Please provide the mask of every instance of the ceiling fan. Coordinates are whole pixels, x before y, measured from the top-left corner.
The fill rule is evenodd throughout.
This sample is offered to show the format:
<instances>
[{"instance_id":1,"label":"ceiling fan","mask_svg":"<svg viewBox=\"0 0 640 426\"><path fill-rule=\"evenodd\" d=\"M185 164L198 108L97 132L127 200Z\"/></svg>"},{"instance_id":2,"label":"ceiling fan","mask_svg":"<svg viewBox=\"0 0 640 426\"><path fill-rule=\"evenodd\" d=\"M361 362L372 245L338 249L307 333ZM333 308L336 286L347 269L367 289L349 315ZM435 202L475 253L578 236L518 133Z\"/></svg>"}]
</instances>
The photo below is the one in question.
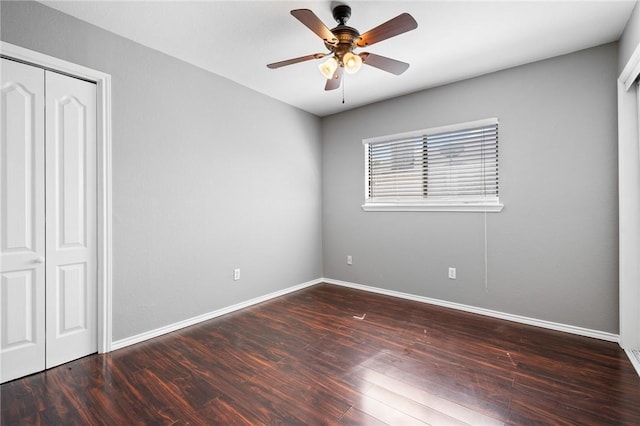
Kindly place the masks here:
<instances>
[{"instance_id":1,"label":"ceiling fan","mask_svg":"<svg viewBox=\"0 0 640 426\"><path fill-rule=\"evenodd\" d=\"M354 53L354 49L368 46L414 29L418 26L414 18L408 13L404 13L362 34L346 24L351 15L351 8L345 4L334 7L332 13L338 25L330 30L310 9L292 9L291 14L321 38L329 52L317 53L273 63L267 65L270 70L314 59L319 59L332 55L327 61L319 65L320 71L327 79L325 90L333 90L339 88L342 80L343 72L354 73L358 71L363 63L394 74L399 75L408 69L410 64L368 52Z\"/></svg>"}]
</instances>

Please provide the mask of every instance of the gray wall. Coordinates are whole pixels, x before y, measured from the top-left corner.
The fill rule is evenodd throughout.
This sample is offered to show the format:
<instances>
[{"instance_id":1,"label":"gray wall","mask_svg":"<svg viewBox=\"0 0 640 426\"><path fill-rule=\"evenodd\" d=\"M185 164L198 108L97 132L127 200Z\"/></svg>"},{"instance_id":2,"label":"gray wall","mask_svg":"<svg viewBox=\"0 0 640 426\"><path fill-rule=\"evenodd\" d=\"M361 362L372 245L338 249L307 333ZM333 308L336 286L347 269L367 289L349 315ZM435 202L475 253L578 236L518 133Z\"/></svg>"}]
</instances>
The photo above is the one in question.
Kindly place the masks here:
<instances>
[{"instance_id":1,"label":"gray wall","mask_svg":"<svg viewBox=\"0 0 640 426\"><path fill-rule=\"evenodd\" d=\"M619 59L618 72L621 72L633 53L640 41L640 6L636 3L623 32L623 33L619 41Z\"/></svg>"},{"instance_id":2,"label":"gray wall","mask_svg":"<svg viewBox=\"0 0 640 426\"><path fill-rule=\"evenodd\" d=\"M237 84L33 2L2 2L1 40L112 74L113 93L113 339L118 340L321 277L321 173L320 120L316 117L266 97ZM242 271L241 281L232 282L232 270L238 266Z\"/></svg>"},{"instance_id":3,"label":"gray wall","mask_svg":"<svg viewBox=\"0 0 640 426\"><path fill-rule=\"evenodd\" d=\"M540 319L614 333L618 333L616 79L618 59L618 44L614 43L409 95L323 119L322 175L323 179L323 253L325 277L363 284ZM488 268L488 292L484 280L484 215L480 213L398 212L362 212L364 197L364 155L361 139L496 116L500 119L500 160L502 212L487 214ZM457 281L447 279L447 267L457 267ZM353 266L346 266L345 256L353 255Z\"/></svg>"}]
</instances>

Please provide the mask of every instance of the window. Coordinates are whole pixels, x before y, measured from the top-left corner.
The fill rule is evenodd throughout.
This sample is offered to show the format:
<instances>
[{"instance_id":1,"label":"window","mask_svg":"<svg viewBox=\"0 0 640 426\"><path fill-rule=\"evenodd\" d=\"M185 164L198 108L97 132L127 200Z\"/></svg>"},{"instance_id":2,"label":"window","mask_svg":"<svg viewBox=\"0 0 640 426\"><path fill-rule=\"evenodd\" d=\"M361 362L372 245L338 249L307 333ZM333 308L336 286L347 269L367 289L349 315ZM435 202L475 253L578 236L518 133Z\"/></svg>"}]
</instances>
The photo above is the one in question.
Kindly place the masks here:
<instances>
[{"instance_id":1,"label":"window","mask_svg":"<svg viewBox=\"0 0 640 426\"><path fill-rule=\"evenodd\" d=\"M364 140L366 173L366 189L364 211L402 210L429 211L500 211L503 206L499 203L498 142L498 119L493 118L483 120Z\"/></svg>"}]
</instances>

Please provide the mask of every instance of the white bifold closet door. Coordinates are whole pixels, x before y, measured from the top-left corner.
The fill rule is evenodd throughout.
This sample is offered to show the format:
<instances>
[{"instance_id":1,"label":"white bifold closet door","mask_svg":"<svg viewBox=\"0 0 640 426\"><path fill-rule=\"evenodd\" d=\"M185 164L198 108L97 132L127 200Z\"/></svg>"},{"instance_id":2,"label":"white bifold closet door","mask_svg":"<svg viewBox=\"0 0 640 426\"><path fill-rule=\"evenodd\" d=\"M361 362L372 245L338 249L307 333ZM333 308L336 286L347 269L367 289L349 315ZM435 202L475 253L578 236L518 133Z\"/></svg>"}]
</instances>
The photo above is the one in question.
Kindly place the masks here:
<instances>
[{"instance_id":1,"label":"white bifold closet door","mask_svg":"<svg viewBox=\"0 0 640 426\"><path fill-rule=\"evenodd\" d=\"M97 351L97 302L96 117L96 84L2 58L1 130L2 146L0 164L1 259L0 326L0 381L4 382L70 361Z\"/></svg>"}]
</instances>

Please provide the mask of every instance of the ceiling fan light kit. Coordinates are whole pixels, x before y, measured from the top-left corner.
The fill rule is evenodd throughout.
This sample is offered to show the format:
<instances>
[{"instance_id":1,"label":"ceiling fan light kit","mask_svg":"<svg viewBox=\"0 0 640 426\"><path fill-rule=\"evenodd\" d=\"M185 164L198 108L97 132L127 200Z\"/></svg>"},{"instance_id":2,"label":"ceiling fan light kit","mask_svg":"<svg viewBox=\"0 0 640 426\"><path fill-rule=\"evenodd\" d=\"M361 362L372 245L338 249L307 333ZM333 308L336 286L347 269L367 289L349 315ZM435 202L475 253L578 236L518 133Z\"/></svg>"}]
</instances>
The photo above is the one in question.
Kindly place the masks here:
<instances>
[{"instance_id":1,"label":"ceiling fan light kit","mask_svg":"<svg viewBox=\"0 0 640 426\"><path fill-rule=\"evenodd\" d=\"M339 65L337 61L334 57L330 57L328 60L319 65L319 69L323 76L328 79L331 79Z\"/></svg>"},{"instance_id":2,"label":"ceiling fan light kit","mask_svg":"<svg viewBox=\"0 0 640 426\"><path fill-rule=\"evenodd\" d=\"M292 15L322 39L329 52L312 54L266 65L269 69L273 69L331 55L329 59L319 65L319 70L327 80L324 90L333 90L340 87L343 71L349 74L356 74L364 64L398 75L403 73L409 67L408 63L367 52L355 53L354 48L365 47L417 28L417 22L410 14L404 13L372 29L361 35L356 29L345 25L351 15L351 8L346 5L339 5L333 8L333 16L339 25L330 30L310 9L296 9L291 11Z\"/></svg>"},{"instance_id":3,"label":"ceiling fan light kit","mask_svg":"<svg viewBox=\"0 0 640 426\"><path fill-rule=\"evenodd\" d=\"M362 63L362 59L359 55L355 55L355 54L351 52L347 52L343 57L342 63L346 73L355 74L360 70Z\"/></svg>"}]
</instances>

